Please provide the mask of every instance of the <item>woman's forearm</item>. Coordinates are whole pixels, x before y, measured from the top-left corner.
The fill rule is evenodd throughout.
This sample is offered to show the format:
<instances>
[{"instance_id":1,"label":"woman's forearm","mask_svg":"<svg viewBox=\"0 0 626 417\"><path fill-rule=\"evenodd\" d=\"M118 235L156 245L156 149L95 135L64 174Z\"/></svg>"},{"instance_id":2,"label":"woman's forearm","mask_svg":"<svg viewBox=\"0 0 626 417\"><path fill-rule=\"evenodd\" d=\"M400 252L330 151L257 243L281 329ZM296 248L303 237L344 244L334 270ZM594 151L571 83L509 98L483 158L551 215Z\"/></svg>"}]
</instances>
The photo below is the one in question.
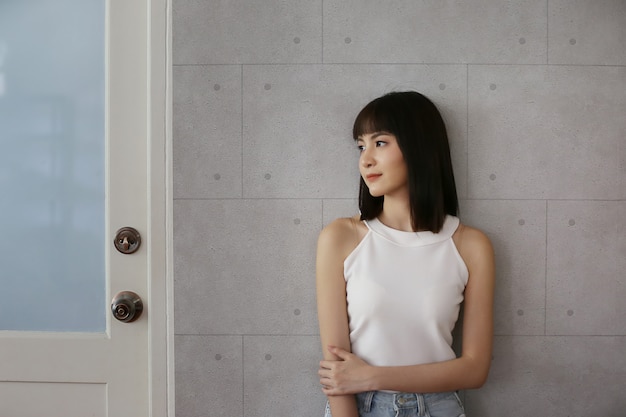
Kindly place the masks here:
<instances>
[{"instance_id":1,"label":"woman's forearm","mask_svg":"<svg viewBox=\"0 0 626 417\"><path fill-rule=\"evenodd\" d=\"M388 390L406 392L440 392L479 388L483 385L487 377L489 365L474 359L461 357L447 361L420 365L389 367L372 367L370 371L369 384L371 390Z\"/></svg>"},{"instance_id":2,"label":"woman's forearm","mask_svg":"<svg viewBox=\"0 0 626 417\"><path fill-rule=\"evenodd\" d=\"M358 413L355 396L353 395L342 395L340 396L336 396L328 397L332 415L334 417L358 417Z\"/></svg>"}]
</instances>

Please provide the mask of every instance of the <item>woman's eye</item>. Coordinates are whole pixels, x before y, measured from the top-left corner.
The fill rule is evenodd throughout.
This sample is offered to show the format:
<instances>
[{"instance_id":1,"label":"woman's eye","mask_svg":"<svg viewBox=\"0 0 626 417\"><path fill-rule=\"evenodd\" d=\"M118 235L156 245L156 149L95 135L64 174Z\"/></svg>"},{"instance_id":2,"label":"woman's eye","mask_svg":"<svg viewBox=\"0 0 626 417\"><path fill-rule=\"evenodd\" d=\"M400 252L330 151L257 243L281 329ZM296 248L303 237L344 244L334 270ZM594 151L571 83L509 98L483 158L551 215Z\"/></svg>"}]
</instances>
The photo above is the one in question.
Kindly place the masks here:
<instances>
[{"instance_id":1,"label":"woman's eye","mask_svg":"<svg viewBox=\"0 0 626 417\"><path fill-rule=\"evenodd\" d=\"M376 141L376 146L379 147L386 145L386 142L384 141Z\"/></svg>"},{"instance_id":2,"label":"woman's eye","mask_svg":"<svg viewBox=\"0 0 626 417\"><path fill-rule=\"evenodd\" d=\"M363 152L363 151L365 148L366 147L362 145L358 145L357 148L360 151L358 152Z\"/></svg>"}]
</instances>

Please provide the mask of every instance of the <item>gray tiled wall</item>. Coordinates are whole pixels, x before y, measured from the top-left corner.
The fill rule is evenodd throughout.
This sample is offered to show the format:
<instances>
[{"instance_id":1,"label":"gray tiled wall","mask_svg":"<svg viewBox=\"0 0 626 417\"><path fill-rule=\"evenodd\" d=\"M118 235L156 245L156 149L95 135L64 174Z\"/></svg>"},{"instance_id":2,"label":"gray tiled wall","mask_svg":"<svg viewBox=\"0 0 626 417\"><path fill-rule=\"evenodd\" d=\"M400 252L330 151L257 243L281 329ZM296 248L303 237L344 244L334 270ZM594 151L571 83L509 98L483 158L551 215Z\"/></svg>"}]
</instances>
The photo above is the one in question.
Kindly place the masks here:
<instances>
[{"instance_id":1,"label":"gray tiled wall","mask_svg":"<svg viewBox=\"0 0 626 417\"><path fill-rule=\"evenodd\" d=\"M315 307L314 274L316 234L335 217L355 214L358 179L357 154L350 131L354 115L369 100L391 90L416 89L431 97L440 107L449 129L463 221L486 231L495 243L497 275L494 359L489 381L482 389L465 392L467 416L624 416L626 411L626 232L626 2L622 0L480 0L473 1L241 0L173 0L175 329L176 337L176 405L178 417L322 416L324 401L315 376L320 353Z\"/></svg>"}]
</instances>

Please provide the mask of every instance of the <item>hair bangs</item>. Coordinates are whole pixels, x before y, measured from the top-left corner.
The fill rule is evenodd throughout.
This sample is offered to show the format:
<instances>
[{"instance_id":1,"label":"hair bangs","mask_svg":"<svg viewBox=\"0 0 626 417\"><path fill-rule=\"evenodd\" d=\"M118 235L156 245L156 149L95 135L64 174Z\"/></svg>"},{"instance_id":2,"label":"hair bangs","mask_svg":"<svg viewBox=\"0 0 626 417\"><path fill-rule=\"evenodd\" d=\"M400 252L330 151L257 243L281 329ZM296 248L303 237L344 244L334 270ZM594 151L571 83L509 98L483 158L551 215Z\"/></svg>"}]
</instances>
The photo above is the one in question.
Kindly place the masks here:
<instances>
[{"instance_id":1,"label":"hair bangs","mask_svg":"<svg viewBox=\"0 0 626 417\"><path fill-rule=\"evenodd\" d=\"M444 121L439 111L433 102L425 96L415 91L389 93L372 101L364 107L356 117L353 128L353 136L356 141L364 135L380 132L385 132L395 136L408 170L408 185L413 231L428 230L438 233L443 226L446 215L458 216L458 202L448 139ZM367 186L361 177L359 193L359 205L362 220L370 220L379 216L383 209L384 196L375 197L371 195Z\"/></svg>"},{"instance_id":2,"label":"hair bangs","mask_svg":"<svg viewBox=\"0 0 626 417\"><path fill-rule=\"evenodd\" d=\"M393 119L389 110L389 106L385 106L380 97L371 102L358 113L353 126L353 136L354 140L358 140L362 135L378 132L386 132L395 134Z\"/></svg>"}]
</instances>

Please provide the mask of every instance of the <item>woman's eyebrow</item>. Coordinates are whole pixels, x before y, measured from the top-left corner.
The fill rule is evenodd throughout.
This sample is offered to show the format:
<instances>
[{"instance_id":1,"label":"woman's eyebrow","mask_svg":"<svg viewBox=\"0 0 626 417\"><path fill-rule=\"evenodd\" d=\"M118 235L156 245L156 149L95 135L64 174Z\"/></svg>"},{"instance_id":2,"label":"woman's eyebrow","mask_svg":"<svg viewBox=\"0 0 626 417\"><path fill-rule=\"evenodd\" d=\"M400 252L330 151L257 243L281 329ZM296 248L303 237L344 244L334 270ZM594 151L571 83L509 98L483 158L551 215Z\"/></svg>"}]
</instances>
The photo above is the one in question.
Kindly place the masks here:
<instances>
[{"instance_id":1,"label":"woman's eyebrow","mask_svg":"<svg viewBox=\"0 0 626 417\"><path fill-rule=\"evenodd\" d=\"M371 140L373 140L379 137L380 136L391 135L391 133L384 131L378 131L371 133L370 141ZM360 141L364 141L363 136L360 136L355 140Z\"/></svg>"},{"instance_id":2,"label":"woman's eyebrow","mask_svg":"<svg viewBox=\"0 0 626 417\"><path fill-rule=\"evenodd\" d=\"M372 134L372 139L375 139L379 137L380 136L387 136L392 135L389 132L385 131L379 131Z\"/></svg>"}]
</instances>

